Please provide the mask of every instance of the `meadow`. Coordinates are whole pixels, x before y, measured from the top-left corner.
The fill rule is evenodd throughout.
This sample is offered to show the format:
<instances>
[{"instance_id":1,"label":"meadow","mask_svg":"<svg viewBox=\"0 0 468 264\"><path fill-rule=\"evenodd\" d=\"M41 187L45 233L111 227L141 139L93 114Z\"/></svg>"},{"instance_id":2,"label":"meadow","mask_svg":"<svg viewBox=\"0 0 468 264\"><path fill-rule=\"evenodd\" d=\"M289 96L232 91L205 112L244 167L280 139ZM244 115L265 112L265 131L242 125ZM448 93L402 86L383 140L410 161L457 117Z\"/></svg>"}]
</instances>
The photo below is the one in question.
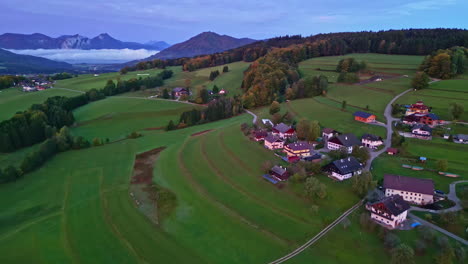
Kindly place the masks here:
<instances>
[{"instance_id":1,"label":"meadow","mask_svg":"<svg viewBox=\"0 0 468 264\"><path fill-rule=\"evenodd\" d=\"M113 143L87 149L70 151L58 154L39 169L12 183L0 185L0 263L267 263L289 253L316 234L359 200L352 190L350 181L336 182L322 175L316 177L327 186L327 198L311 201L304 196L302 183L286 182L283 187L274 186L262 178L262 163L267 160L284 165L273 153L245 137L240 130L240 123L251 123L252 117L246 114L229 119L173 131L163 131L169 120L177 121L181 112L191 109L195 106L176 102L127 97L146 97L155 91L151 90L124 94L88 104L75 110L76 125L71 129L75 136L109 138ZM318 120L323 127L330 127L342 132L351 132L359 136L367 132L385 137L385 128L355 122L352 113L369 105L370 111L381 115L386 104L393 96L407 89L409 79L402 77L362 86L331 85L327 96L290 101L281 104L281 113L290 112L298 119ZM315 244L286 263L389 263L390 259L376 233L366 233L359 224L361 209L349 216L350 226L345 230L340 224ZM153 181L174 193L177 198L177 206L156 225L143 215L129 194L129 184L136 155L159 147L167 147L159 155L154 165ZM230 71L221 75L212 82L208 80L211 70L221 70L222 66L190 72L182 72L180 68L173 66L174 76L165 81L164 87L171 88L184 85L187 78L195 90L204 87L211 89L214 84L229 91L231 95L239 93L242 73L248 66L248 62L228 64ZM424 155L429 158L428 166L433 167L435 160L443 157L449 160L449 171L466 175L463 146L440 140L428 141L410 140L409 153L414 156ZM400 167L403 158L384 155L374 161L372 172L377 180L385 173L432 178L436 181L436 188L446 191L450 180L431 172L415 172ZM352 56L367 60L372 69L411 74L422 57L356 54ZM83 91L93 88L102 88L108 78L118 78L118 72L96 76L88 75L59 82L59 87ZM312 59L300 65L303 74L313 70L316 64L331 68L337 63L340 57ZM33 146L10 154L0 155L0 167L6 164L14 164L37 146ZM413 246L418 235L415 231L396 233L403 242ZM416 258L417 263L430 263L436 249L430 246L427 254ZM268 107L254 109L259 116L269 118ZM136 139L124 139L132 131L139 131L143 136ZM345 110L341 109L341 100L347 100L348 105ZM126 74L125 78L136 77L134 72Z\"/></svg>"},{"instance_id":2,"label":"meadow","mask_svg":"<svg viewBox=\"0 0 468 264\"><path fill-rule=\"evenodd\" d=\"M0 121L2 121L11 118L16 112L21 111L27 110L32 104L38 104L44 102L47 98L55 96L76 96L78 93L71 91L64 90L58 89L49 89L41 91L35 92L31 92L27 93L23 92L18 88L10 88L8 89L0 90Z\"/></svg>"}]
</instances>

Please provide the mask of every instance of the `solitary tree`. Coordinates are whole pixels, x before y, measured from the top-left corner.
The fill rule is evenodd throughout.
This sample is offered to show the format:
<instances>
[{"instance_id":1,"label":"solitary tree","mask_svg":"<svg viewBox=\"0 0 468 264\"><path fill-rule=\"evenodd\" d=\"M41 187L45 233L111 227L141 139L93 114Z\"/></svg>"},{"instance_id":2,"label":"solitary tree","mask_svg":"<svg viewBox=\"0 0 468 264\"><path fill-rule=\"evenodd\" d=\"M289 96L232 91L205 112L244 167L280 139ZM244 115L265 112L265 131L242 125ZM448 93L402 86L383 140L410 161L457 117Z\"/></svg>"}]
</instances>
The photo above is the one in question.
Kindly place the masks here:
<instances>
[{"instance_id":1,"label":"solitary tree","mask_svg":"<svg viewBox=\"0 0 468 264\"><path fill-rule=\"evenodd\" d=\"M174 130L176 127L173 121L174 120L170 120L166 128L167 131Z\"/></svg>"},{"instance_id":2,"label":"solitary tree","mask_svg":"<svg viewBox=\"0 0 468 264\"><path fill-rule=\"evenodd\" d=\"M308 136L310 129L310 122L306 119L301 119L298 123L296 127L296 129L297 137L302 140L306 139Z\"/></svg>"},{"instance_id":3,"label":"solitary tree","mask_svg":"<svg viewBox=\"0 0 468 264\"><path fill-rule=\"evenodd\" d=\"M222 72L225 73L229 71L229 70L228 66L224 66Z\"/></svg>"},{"instance_id":4,"label":"solitary tree","mask_svg":"<svg viewBox=\"0 0 468 264\"><path fill-rule=\"evenodd\" d=\"M343 102L342 100L342 108L343 110L346 109L346 108L347 103L345 99Z\"/></svg>"},{"instance_id":5,"label":"solitary tree","mask_svg":"<svg viewBox=\"0 0 468 264\"><path fill-rule=\"evenodd\" d=\"M447 171L448 169L448 161L445 159L441 159L437 161L437 167L438 171Z\"/></svg>"},{"instance_id":6,"label":"solitary tree","mask_svg":"<svg viewBox=\"0 0 468 264\"><path fill-rule=\"evenodd\" d=\"M166 88L163 90L163 95L161 96L165 99L169 99L170 97L168 90Z\"/></svg>"},{"instance_id":7,"label":"solitary tree","mask_svg":"<svg viewBox=\"0 0 468 264\"><path fill-rule=\"evenodd\" d=\"M392 249L391 254L391 263L394 264L409 264L414 263L414 252L412 248L405 244L401 244L396 247L397 248Z\"/></svg>"},{"instance_id":8,"label":"solitary tree","mask_svg":"<svg viewBox=\"0 0 468 264\"><path fill-rule=\"evenodd\" d=\"M354 146L351 155L353 156L357 159L362 163L366 164L368 159L370 158L370 155L368 149L364 147Z\"/></svg>"},{"instance_id":9,"label":"solitary tree","mask_svg":"<svg viewBox=\"0 0 468 264\"><path fill-rule=\"evenodd\" d=\"M280 104L276 101L273 101L270 106L270 110L269 111L270 115L272 115L279 112L281 108Z\"/></svg>"},{"instance_id":10,"label":"solitary tree","mask_svg":"<svg viewBox=\"0 0 468 264\"><path fill-rule=\"evenodd\" d=\"M451 103L449 107L449 111L451 115L454 120L458 120L462 115L464 112L464 108L462 104L458 103Z\"/></svg>"},{"instance_id":11,"label":"solitary tree","mask_svg":"<svg viewBox=\"0 0 468 264\"><path fill-rule=\"evenodd\" d=\"M429 82L430 80L428 76L425 72L418 72L413 78L411 84L413 88L418 90L428 88L429 86Z\"/></svg>"},{"instance_id":12,"label":"solitary tree","mask_svg":"<svg viewBox=\"0 0 468 264\"><path fill-rule=\"evenodd\" d=\"M364 195L366 195L368 191L374 189L376 185L376 181L373 181L372 174L369 172L364 172L360 175L355 177L352 177L352 188L355 193L360 197L364 197Z\"/></svg>"}]
</instances>

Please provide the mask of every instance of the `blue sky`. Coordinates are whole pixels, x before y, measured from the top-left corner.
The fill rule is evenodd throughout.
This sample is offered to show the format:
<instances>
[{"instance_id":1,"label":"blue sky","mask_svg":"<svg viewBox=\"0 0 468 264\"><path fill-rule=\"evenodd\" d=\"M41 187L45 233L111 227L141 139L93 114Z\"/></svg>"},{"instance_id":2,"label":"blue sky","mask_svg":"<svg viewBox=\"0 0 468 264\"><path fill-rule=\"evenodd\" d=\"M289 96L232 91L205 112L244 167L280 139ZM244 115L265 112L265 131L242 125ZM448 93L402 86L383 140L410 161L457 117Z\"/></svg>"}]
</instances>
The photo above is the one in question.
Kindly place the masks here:
<instances>
[{"instance_id":1,"label":"blue sky","mask_svg":"<svg viewBox=\"0 0 468 264\"><path fill-rule=\"evenodd\" d=\"M267 1L247 0L179 0L175 1L163 0L81 0L77 1L57 0L0 0L1 15L0 33L43 33L54 37L66 34L79 34L91 37L105 32L121 40L144 42L151 40L163 40L174 44L204 31L212 31L237 37L246 37L260 39L289 34L300 34L307 36L312 34L334 32L410 28L432 28L437 27L468 28L468 21L466 14L468 7L467 0L339 0L271 0Z\"/></svg>"}]
</instances>

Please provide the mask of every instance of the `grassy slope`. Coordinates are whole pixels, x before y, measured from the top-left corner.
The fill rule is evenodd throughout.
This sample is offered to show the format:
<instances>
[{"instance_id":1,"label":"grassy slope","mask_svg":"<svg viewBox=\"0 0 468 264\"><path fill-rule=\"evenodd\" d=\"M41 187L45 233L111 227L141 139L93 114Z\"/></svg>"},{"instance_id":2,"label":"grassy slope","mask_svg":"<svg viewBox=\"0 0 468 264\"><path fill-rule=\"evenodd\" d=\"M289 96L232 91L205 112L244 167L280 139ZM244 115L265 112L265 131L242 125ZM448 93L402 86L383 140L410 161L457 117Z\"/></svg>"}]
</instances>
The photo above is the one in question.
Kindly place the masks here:
<instances>
[{"instance_id":1,"label":"grassy slope","mask_svg":"<svg viewBox=\"0 0 468 264\"><path fill-rule=\"evenodd\" d=\"M164 128L171 119L177 122L182 112L193 109L192 105L178 103L169 101L137 99L116 97L111 97L106 99L89 104L74 111L77 124L73 129L73 133L84 136L89 139L96 137L107 138L113 140L122 138L134 131L138 131L147 128Z\"/></svg>"},{"instance_id":2,"label":"grassy slope","mask_svg":"<svg viewBox=\"0 0 468 264\"><path fill-rule=\"evenodd\" d=\"M8 88L10 89L0 90L0 121L2 121L11 118L16 112L21 111L27 110L31 105L44 102L47 98L55 96L74 96L78 93L70 91L55 89L50 89L42 91L35 92L25 93L21 91L17 88Z\"/></svg>"}]
</instances>

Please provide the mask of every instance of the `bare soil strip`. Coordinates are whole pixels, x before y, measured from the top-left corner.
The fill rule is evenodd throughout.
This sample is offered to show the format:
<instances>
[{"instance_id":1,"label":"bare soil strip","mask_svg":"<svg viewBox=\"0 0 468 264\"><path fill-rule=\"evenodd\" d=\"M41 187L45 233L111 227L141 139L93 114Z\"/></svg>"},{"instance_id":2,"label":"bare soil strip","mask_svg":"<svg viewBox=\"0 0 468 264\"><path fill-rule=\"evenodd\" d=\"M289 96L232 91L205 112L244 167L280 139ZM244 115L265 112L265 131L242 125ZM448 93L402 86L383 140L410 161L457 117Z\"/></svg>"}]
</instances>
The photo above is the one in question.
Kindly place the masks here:
<instances>
[{"instance_id":1,"label":"bare soil strip","mask_svg":"<svg viewBox=\"0 0 468 264\"><path fill-rule=\"evenodd\" d=\"M214 130L212 129L208 129L210 130L206 130L195 133L194 133L190 136L199 136L210 132Z\"/></svg>"}]
</instances>

